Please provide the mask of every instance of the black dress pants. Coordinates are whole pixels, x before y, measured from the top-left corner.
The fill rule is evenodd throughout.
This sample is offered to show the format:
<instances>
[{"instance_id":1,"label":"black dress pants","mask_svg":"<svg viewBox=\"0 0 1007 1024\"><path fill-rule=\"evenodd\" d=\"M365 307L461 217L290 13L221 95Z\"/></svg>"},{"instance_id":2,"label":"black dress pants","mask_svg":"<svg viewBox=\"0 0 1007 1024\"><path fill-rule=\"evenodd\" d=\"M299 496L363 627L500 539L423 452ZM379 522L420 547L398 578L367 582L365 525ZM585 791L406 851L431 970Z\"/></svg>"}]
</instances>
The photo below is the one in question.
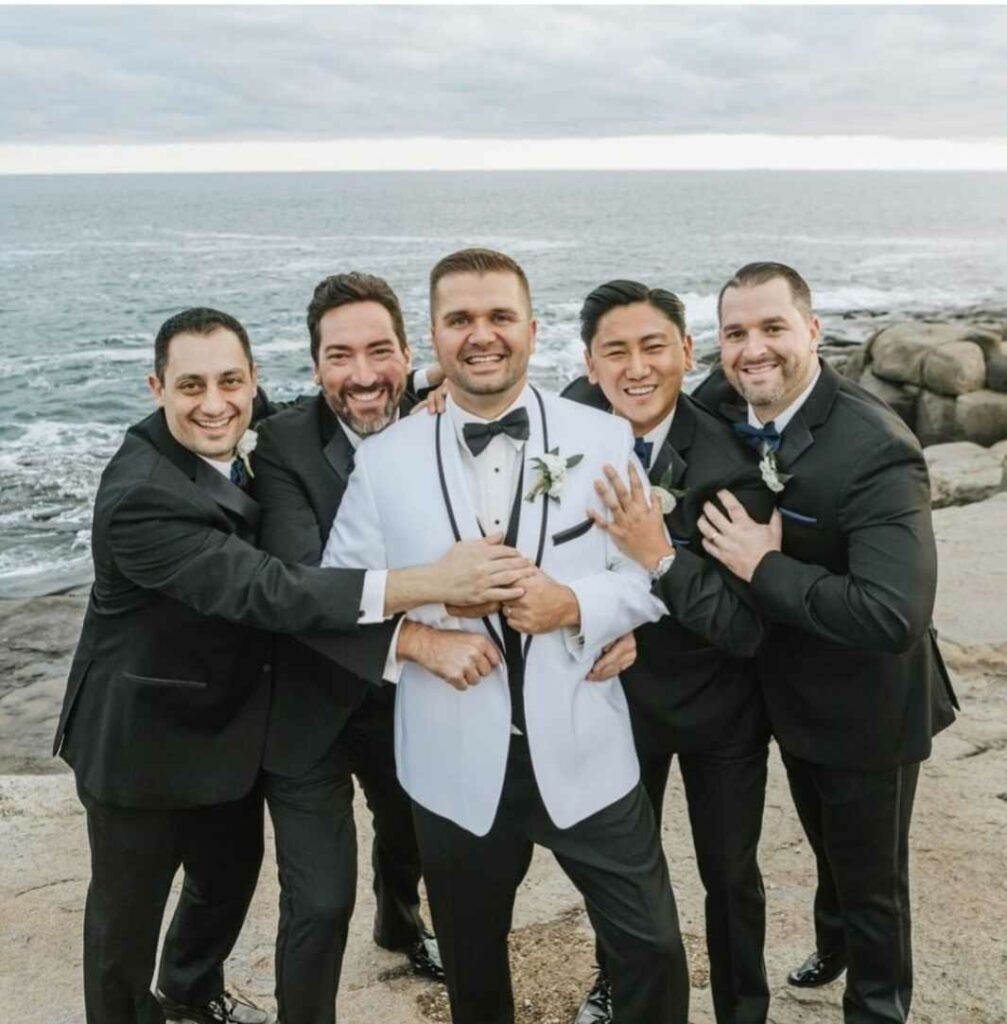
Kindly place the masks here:
<instances>
[{"instance_id":1,"label":"black dress pants","mask_svg":"<svg viewBox=\"0 0 1007 1024\"><path fill-rule=\"evenodd\" d=\"M765 935L765 895L757 858L766 789L768 746L766 742L747 742L713 751L679 755L698 869L705 889L706 942L710 964L711 990L717 1024L765 1024L770 1000L763 955ZM649 798L660 835L664 796L673 756L670 750L638 744L642 783ZM599 948L599 963L608 966Z\"/></svg>"},{"instance_id":2,"label":"black dress pants","mask_svg":"<svg viewBox=\"0 0 1007 1024\"><path fill-rule=\"evenodd\" d=\"M150 990L161 923L175 873L182 865L185 881L164 943L157 985L171 999L187 1005L204 1005L224 990L223 965L238 936L257 881L263 850L262 796L258 788L241 800L232 803L177 810L153 810L118 807L102 803L78 786L78 793L86 812L92 871L84 914L84 987L87 1024L162 1024L165 1017Z\"/></svg>"},{"instance_id":3,"label":"black dress pants","mask_svg":"<svg viewBox=\"0 0 1007 1024\"><path fill-rule=\"evenodd\" d=\"M612 971L614 1014L619 1024L687 1024L689 979L674 900L648 797L639 785L624 797L568 829L558 829L547 815L536 785L526 740L513 735L501 801L494 824L486 836L477 836L414 803L413 808L431 910L444 963L454 1024L511 1024L515 1018L507 946L516 891L527 870L535 843L552 850L562 869L585 898L588 913Z\"/></svg>"},{"instance_id":4,"label":"black dress pants","mask_svg":"<svg viewBox=\"0 0 1007 1024\"><path fill-rule=\"evenodd\" d=\"M783 752L791 791L802 825L817 859L815 911L816 948L823 953L844 952L848 963L843 1007L845 1024L876 1024L907 1021L912 994L911 930L908 867L908 836L919 769L918 763L872 772L832 768L808 762Z\"/></svg>"},{"instance_id":5,"label":"black dress pants","mask_svg":"<svg viewBox=\"0 0 1007 1024\"><path fill-rule=\"evenodd\" d=\"M265 791L275 832L277 863L281 890L275 966L277 1007L282 1024L333 1024L340 973L356 894L357 848L353 809L353 773L360 779L374 822L372 860L377 908L374 926L375 941L384 948L399 949L411 944L422 935L418 888L420 865L409 800L395 777L391 708L388 695L375 690L356 711L324 758L304 775L292 779L268 772L264 776Z\"/></svg>"}]
</instances>

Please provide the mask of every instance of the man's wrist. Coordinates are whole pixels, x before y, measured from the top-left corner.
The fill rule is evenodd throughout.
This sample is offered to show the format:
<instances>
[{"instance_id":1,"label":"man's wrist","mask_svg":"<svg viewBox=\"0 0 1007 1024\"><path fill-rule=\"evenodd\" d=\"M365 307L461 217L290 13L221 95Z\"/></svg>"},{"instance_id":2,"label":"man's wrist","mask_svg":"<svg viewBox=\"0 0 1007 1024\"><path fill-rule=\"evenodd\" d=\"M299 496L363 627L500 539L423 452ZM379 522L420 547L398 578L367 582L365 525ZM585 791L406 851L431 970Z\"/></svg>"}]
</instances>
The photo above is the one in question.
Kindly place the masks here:
<instances>
[{"instance_id":1,"label":"man's wrist","mask_svg":"<svg viewBox=\"0 0 1007 1024\"><path fill-rule=\"evenodd\" d=\"M404 620L397 638L396 656L401 661L418 661L417 653L421 646L425 627L421 624L410 620Z\"/></svg>"},{"instance_id":2,"label":"man's wrist","mask_svg":"<svg viewBox=\"0 0 1007 1024\"><path fill-rule=\"evenodd\" d=\"M578 630L580 629L580 606L575 592L570 587L562 586L563 596L560 626L565 627L569 627Z\"/></svg>"}]
</instances>

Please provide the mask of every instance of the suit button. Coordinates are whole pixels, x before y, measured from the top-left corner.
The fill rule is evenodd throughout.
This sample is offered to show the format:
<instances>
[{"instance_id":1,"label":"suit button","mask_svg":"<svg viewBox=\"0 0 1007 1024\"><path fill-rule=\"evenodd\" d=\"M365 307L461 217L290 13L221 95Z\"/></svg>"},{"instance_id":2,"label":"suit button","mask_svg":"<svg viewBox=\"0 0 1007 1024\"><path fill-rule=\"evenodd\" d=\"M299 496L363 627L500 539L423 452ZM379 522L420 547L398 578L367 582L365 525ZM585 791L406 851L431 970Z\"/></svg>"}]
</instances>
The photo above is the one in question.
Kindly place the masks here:
<instances>
[{"instance_id":1,"label":"suit button","mask_svg":"<svg viewBox=\"0 0 1007 1024\"><path fill-rule=\"evenodd\" d=\"M263 674L269 674L272 670L272 664L267 662L262 664L262 670Z\"/></svg>"}]
</instances>

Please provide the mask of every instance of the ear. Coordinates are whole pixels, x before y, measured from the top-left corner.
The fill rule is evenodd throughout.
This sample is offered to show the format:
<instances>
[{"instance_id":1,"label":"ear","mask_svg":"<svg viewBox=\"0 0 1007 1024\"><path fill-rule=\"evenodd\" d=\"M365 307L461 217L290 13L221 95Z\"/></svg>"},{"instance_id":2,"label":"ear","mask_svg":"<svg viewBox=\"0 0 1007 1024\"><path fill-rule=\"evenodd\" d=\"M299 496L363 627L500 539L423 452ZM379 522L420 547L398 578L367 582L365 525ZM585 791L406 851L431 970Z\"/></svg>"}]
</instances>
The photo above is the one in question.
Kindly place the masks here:
<instances>
[{"instance_id":1,"label":"ear","mask_svg":"<svg viewBox=\"0 0 1007 1024\"><path fill-rule=\"evenodd\" d=\"M599 383L594 368L594 362L589 348L585 347L584 350L584 359L588 378L591 384L596 385Z\"/></svg>"},{"instance_id":2,"label":"ear","mask_svg":"<svg viewBox=\"0 0 1007 1024\"><path fill-rule=\"evenodd\" d=\"M313 363L312 376L313 383L319 386L321 386L320 368L317 362Z\"/></svg>"},{"instance_id":3,"label":"ear","mask_svg":"<svg viewBox=\"0 0 1007 1024\"><path fill-rule=\"evenodd\" d=\"M817 352L822 333L821 322L818 316L811 315L809 322L812 352Z\"/></svg>"},{"instance_id":4,"label":"ear","mask_svg":"<svg viewBox=\"0 0 1007 1024\"><path fill-rule=\"evenodd\" d=\"M694 366L694 342L691 334L686 333L683 340L684 366L686 370L691 370Z\"/></svg>"},{"instance_id":5,"label":"ear","mask_svg":"<svg viewBox=\"0 0 1007 1024\"><path fill-rule=\"evenodd\" d=\"M250 383L254 391L258 389L257 366L254 362L250 364Z\"/></svg>"},{"instance_id":6,"label":"ear","mask_svg":"<svg viewBox=\"0 0 1007 1024\"><path fill-rule=\"evenodd\" d=\"M533 319L529 322L530 334L530 352L534 352L537 338L537 326L538 328L537 320Z\"/></svg>"},{"instance_id":7,"label":"ear","mask_svg":"<svg viewBox=\"0 0 1007 1024\"><path fill-rule=\"evenodd\" d=\"M154 397L156 404L161 408L164 404L164 386L155 373L148 374L147 383L148 387Z\"/></svg>"},{"instance_id":8,"label":"ear","mask_svg":"<svg viewBox=\"0 0 1007 1024\"><path fill-rule=\"evenodd\" d=\"M406 373L409 373L413 367L413 356L411 347L407 344L403 348L403 352L405 360Z\"/></svg>"}]
</instances>

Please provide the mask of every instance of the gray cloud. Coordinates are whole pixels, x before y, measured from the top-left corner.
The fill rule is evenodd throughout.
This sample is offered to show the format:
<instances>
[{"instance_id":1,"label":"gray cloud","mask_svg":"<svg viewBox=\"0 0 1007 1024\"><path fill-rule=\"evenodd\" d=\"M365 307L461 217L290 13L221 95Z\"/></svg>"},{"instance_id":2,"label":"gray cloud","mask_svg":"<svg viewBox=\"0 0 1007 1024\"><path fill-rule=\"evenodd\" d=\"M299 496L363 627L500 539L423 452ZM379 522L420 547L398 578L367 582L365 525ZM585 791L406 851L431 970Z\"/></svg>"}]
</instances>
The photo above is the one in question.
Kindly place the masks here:
<instances>
[{"instance_id":1,"label":"gray cloud","mask_svg":"<svg viewBox=\"0 0 1007 1024\"><path fill-rule=\"evenodd\" d=\"M1003 136L1007 106L1007 9L992 7L667 7L485 7L7 8L0 10L0 143L154 142L389 137L418 135L532 137L720 132L882 134L907 137Z\"/></svg>"}]
</instances>

